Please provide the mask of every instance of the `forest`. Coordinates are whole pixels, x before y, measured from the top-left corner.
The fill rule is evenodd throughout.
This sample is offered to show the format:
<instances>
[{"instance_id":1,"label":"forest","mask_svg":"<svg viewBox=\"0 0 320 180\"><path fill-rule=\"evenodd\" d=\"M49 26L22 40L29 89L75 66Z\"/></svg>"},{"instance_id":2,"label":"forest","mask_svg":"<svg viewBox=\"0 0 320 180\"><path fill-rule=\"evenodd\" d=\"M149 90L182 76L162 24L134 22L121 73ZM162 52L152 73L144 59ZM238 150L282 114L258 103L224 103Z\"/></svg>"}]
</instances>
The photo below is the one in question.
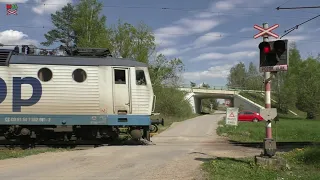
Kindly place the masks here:
<instances>
[{"instance_id":1,"label":"forest","mask_svg":"<svg viewBox=\"0 0 320 180\"><path fill-rule=\"evenodd\" d=\"M176 58L170 59L166 58L163 54L156 54L156 47L155 38L151 28L142 22L136 25L130 24L119 19L117 24L107 24L107 17L102 14L103 4L95 0L80 0L76 5L68 4L58 11L50 15L54 28L44 34L46 41L40 44L44 46L61 46L65 48L75 47L96 48L105 48L109 49L113 57L122 58L132 58L148 64L154 92L157 97L155 112L161 113L164 116L172 118L181 118L185 119L192 116L192 110L190 104L184 98L185 94L176 88L181 80L180 75L184 70L184 65L181 59Z\"/></svg>"}]
</instances>

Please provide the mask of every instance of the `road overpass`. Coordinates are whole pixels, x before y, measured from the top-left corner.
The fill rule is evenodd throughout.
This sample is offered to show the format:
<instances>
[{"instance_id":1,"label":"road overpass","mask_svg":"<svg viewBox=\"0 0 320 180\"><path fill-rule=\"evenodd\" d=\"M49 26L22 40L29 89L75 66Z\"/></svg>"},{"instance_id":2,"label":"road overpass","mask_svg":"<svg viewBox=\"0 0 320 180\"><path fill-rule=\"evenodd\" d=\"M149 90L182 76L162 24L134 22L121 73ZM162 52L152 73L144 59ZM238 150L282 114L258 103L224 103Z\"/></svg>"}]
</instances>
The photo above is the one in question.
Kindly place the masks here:
<instances>
[{"instance_id":1,"label":"road overpass","mask_svg":"<svg viewBox=\"0 0 320 180\"><path fill-rule=\"evenodd\" d=\"M231 102L231 106L235 107L239 107L241 106L244 108L242 109L251 110L256 112L260 112L261 109L264 109L264 107L244 97L239 94L240 90L230 89L223 87L201 88L180 87L179 90L187 92L185 99L187 99L190 103L192 107L194 113L201 113L201 100L204 99L210 98L225 99L229 99ZM242 91L248 91L257 92L259 91L251 90L241 90ZM260 91L258 92L262 92L264 91Z\"/></svg>"}]
</instances>

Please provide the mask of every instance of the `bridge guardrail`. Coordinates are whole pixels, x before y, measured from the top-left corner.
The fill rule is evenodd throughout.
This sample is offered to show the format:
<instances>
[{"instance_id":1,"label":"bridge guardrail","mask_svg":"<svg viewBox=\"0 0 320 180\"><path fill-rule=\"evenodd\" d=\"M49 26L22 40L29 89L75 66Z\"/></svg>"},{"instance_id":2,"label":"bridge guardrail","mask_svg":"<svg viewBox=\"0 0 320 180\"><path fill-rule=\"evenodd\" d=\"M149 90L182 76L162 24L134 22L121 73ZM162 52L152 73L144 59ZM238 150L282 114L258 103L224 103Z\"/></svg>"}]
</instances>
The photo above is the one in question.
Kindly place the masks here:
<instances>
[{"instance_id":1,"label":"bridge guardrail","mask_svg":"<svg viewBox=\"0 0 320 180\"><path fill-rule=\"evenodd\" d=\"M254 92L264 92L264 90L256 90L248 89L241 87L234 87L222 86L218 86L202 87L191 87L190 85L188 86L182 85L184 86L179 86L179 88L183 88L198 89L204 89L219 90L237 91L241 91Z\"/></svg>"}]
</instances>

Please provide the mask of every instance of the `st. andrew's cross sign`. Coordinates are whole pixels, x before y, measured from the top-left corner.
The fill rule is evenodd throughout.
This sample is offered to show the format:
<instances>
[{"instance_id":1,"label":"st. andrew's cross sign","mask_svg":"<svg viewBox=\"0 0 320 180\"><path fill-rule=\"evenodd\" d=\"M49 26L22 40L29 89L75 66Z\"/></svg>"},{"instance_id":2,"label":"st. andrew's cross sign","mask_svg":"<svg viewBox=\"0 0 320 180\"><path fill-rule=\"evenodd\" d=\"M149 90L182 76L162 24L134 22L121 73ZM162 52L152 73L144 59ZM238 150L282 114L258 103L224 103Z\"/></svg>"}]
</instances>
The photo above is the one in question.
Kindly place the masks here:
<instances>
[{"instance_id":1,"label":"st. andrew's cross sign","mask_svg":"<svg viewBox=\"0 0 320 180\"><path fill-rule=\"evenodd\" d=\"M264 28L257 25L254 25L254 28L260 31L261 31L261 32L255 35L254 38L255 39L261 36L263 36L267 34L269 35L267 36L272 36L276 38L278 38L280 37L276 34L272 32L271 31L279 27L279 24L276 24L266 29L264 29Z\"/></svg>"}]
</instances>

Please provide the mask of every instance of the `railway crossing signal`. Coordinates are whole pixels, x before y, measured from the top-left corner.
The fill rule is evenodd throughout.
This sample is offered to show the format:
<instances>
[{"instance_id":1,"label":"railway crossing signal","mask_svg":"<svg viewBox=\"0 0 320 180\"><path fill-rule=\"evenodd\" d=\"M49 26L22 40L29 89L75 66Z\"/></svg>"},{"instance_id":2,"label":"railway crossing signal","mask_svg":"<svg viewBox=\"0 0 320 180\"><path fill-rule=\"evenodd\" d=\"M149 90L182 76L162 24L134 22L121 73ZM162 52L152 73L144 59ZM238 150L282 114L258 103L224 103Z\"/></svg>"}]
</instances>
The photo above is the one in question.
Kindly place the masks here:
<instances>
[{"instance_id":1,"label":"railway crossing signal","mask_svg":"<svg viewBox=\"0 0 320 180\"><path fill-rule=\"evenodd\" d=\"M261 32L255 35L254 38L255 39L261 36L268 35L268 36L272 36L276 38L278 38L280 37L276 34L272 32L271 31L279 27L279 24L276 24L266 29L257 25L254 25L254 28L260 31L261 31Z\"/></svg>"},{"instance_id":2,"label":"railway crossing signal","mask_svg":"<svg viewBox=\"0 0 320 180\"><path fill-rule=\"evenodd\" d=\"M288 40L275 40L277 41L261 42L258 47L260 51L260 72L270 72L283 71L287 71L288 67L289 52L288 49Z\"/></svg>"}]
</instances>

